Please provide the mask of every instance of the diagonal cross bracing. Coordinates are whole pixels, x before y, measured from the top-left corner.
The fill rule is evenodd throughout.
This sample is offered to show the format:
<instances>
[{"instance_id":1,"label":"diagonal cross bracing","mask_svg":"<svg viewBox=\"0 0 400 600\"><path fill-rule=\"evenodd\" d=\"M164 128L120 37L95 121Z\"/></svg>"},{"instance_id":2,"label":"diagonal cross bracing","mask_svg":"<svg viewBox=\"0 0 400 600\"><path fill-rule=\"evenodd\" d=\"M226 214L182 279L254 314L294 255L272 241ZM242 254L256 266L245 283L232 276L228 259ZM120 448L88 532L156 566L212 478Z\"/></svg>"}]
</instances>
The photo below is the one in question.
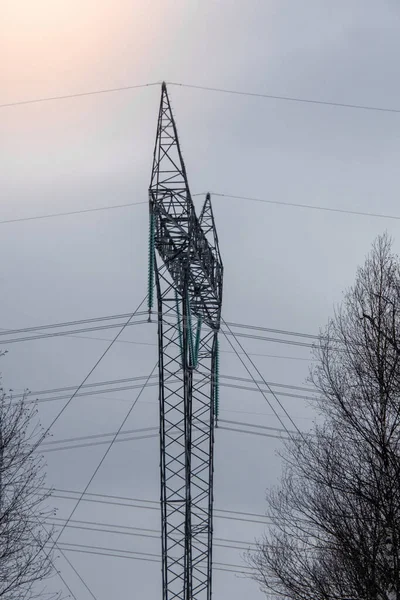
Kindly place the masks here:
<instances>
[{"instance_id":1,"label":"diagonal cross bracing","mask_svg":"<svg viewBox=\"0 0 400 600\"><path fill-rule=\"evenodd\" d=\"M210 199L208 194L201 215L197 217L191 196L174 120L165 84L163 83L149 195L151 232L150 265L154 269L157 294L159 357L160 459L161 487L163 600L211 600L212 561L213 456L216 388L217 338L220 325L223 271ZM148 282L154 281L151 273Z\"/></svg>"}]
</instances>

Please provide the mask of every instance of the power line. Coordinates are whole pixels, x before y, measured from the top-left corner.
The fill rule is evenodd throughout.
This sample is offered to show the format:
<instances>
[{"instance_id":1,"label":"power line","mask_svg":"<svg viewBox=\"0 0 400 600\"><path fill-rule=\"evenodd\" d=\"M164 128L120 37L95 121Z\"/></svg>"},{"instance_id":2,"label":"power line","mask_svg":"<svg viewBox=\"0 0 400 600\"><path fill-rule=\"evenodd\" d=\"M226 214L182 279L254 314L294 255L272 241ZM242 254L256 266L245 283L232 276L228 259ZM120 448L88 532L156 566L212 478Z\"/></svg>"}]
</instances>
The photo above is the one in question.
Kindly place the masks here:
<instances>
[{"instance_id":1,"label":"power line","mask_svg":"<svg viewBox=\"0 0 400 600\"><path fill-rule=\"evenodd\" d=\"M155 82L151 83L125 86L114 88L107 88L99 90L91 91L80 93L47 97L18 101L2 104L1 103L0 108L5 108L19 106L24 105L41 103L45 102L69 99L117 92L126 91L134 89L149 87L153 86L160 85L160 82Z\"/></svg>"},{"instance_id":2,"label":"power line","mask_svg":"<svg viewBox=\"0 0 400 600\"><path fill-rule=\"evenodd\" d=\"M214 197L237 199L262 203L315 210L362 216L395 220L399 220L400 216L396 215L376 213L371 213L362 211L358 211L313 205L312 205L258 198L239 195L221 193L217 192L211 192ZM10 224L19 222L32 221L87 213L126 208L139 205L148 204L147 200L138 202L128 203L118 205L106 206L80 210L24 217L1 220L0 224ZM192 194L193 197L200 194Z\"/></svg>"},{"instance_id":3,"label":"power line","mask_svg":"<svg viewBox=\"0 0 400 600\"><path fill-rule=\"evenodd\" d=\"M89 447L105 445L105 444L109 443L108 440L100 440L102 441L91 442L78 444L74 444L66 446L51 448L45 448L40 450L41 454L42 453L56 452L65 450L78 449ZM117 439L114 443L120 443L124 442L140 440L154 438L158 438L158 433L149 434L138 436L134 436L122 438ZM157 430L157 427L152 429Z\"/></svg>"},{"instance_id":4,"label":"power line","mask_svg":"<svg viewBox=\"0 0 400 600\"><path fill-rule=\"evenodd\" d=\"M288 431L286 428L284 429L274 427L270 426L266 426L244 422L235 421L223 419L219 419L219 423L226 423L232 425L248 426L249 427L280 433L286 433L286 435ZM289 433L294 434L298 433L294 430L289 430Z\"/></svg>"},{"instance_id":5,"label":"power line","mask_svg":"<svg viewBox=\"0 0 400 600\"><path fill-rule=\"evenodd\" d=\"M107 438L114 436L115 432L106 433L75 437L58 440L54 440L42 443L40 450L41 453L83 448L88 447L107 444ZM120 433L120 436L126 436L117 438L116 443L120 443L130 441L153 438L157 436L158 427L148 427L139 429L129 430ZM245 422L234 421L223 419L219 419L219 423L225 423L229 425L242 426L264 430L266 432L281 433L287 433L288 429L284 429ZM242 431L253 435L256 432L224 428L231 431ZM262 433L266 437L271 437L268 433ZM291 435L298 432L290 430ZM144 433L146 435L132 435L133 434L139 434ZM274 434L272 437L279 437ZM76 444L73 442L82 442ZM69 444L63 446L62 444Z\"/></svg>"},{"instance_id":6,"label":"power line","mask_svg":"<svg viewBox=\"0 0 400 600\"><path fill-rule=\"evenodd\" d=\"M56 328L69 327L91 323L95 323L112 320L119 320L123 319L125 320L131 316L131 313L125 313L121 314L107 315L103 317L93 317L84 319L69 321L52 323L44 325L33 326L21 328L7 329L0 330L0 336L11 335L22 333L27 333ZM140 316L147 315L149 311L136 311L134 316Z\"/></svg>"},{"instance_id":7,"label":"power line","mask_svg":"<svg viewBox=\"0 0 400 600\"><path fill-rule=\"evenodd\" d=\"M223 426L219 426L218 429L228 431L253 435L264 437L272 438L282 440L288 440L292 439L291 437L279 435L256 432L248 430L228 427Z\"/></svg>"},{"instance_id":8,"label":"power line","mask_svg":"<svg viewBox=\"0 0 400 600\"><path fill-rule=\"evenodd\" d=\"M99 446L107 444L109 440L101 440L99 441L68 445L59 447L47 448L40 449L40 453L59 452L59 451L79 449L88 447ZM243 433L277 439L289 439L289 438L271 433L262 433L248 430L219 426L218 429L221 429L234 432L239 432ZM153 433L144 435L119 438L114 443L125 443L131 441L159 438L159 433ZM247 423L243 424L247 426ZM153 429L157 431L157 428Z\"/></svg>"},{"instance_id":9,"label":"power line","mask_svg":"<svg viewBox=\"0 0 400 600\"><path fill-rule=\"evenodd\" d=\"M72 334L76 334L122 327L124 323L108 323L104 325L97 325L76 329L70 329L49 333L39 333L35 335L5 339L0 339L0 343L4 345L9 344L63 336L69 336ZM129 314L123 314L121 315L113 315L105 317L100 317L60 323L0 331L0 337L8 335L16 335L24 333L32 333L49 329L72 327L82 324L129 318ZM224 332L227 335L233 335L244 338L257 340L302 347L313 349L316 343L303 342L257 335L249 333L233 333L229 330ZM318 336L314 334L303 333L285 330L235 323L234 327L239 327L243 329L247 329L263 331L271 331L285 335L309 338L324 340L324 336ZM125 326L130 326L148 323L148 319L143 319L138 321L130 322ZM134 314L140 316L148 313L142 312Z\"/></svg>"},{"instance_id":10,"label":"power line","mask_svg":"<svg viewBox=\"0 0 400 600\"><path fill-rule=\"evenodd\" d=\"M353 215L387 219L400 220L400 216L387 214L373 213L343 209L296 203L251 197L212 192L212 195L218 197L236 199L283 206L302 208L314 210L338 213L349 214Z\"/></svg>"},{"instance_id":11,"label":"power line","mask_svg":"<svg viewBox=\"0 0 400 600\"><path fill-rule=\"evenodd\" d=\"M133 555L149 557L159 558L159 554L150 553L139 551L135 551L105 547L75 543L63 542L62 545L66 551L69 549L65 546L70 546L78 548L89 549L95 549L99 551L114 552L122 553L128 556ZM250 570L252 567L248 567L230 564L216 562L213 564L220 566L236 568L245 568Z\"/></svg>"},{"instance_id":12,"label":"power line","mask_svg":"<svg viewBox=\"0 0 400 600\"><path fill-rule=\"evenodd\" d=\"M48 329L70 327L92 323L99 323L104 321L121 320L127 319L132 313L123 313L119 314L115 314L98 317L93 317L70 321L59 322L42 325L10 329L4 329L0 332L0 336L13 335L23 333L30 333ZM282 329L278 329L269 327L232 322L227 322L228 326L236 328L255 330L260 331L307 338L311 338L317 340L322 339L326 339L325 336ZM148 315L148 310L135 312L135 316L141 316Z\"/></svg>"},{"instance_id":13,"label":"power line","mask_svg":"<svg viewBox=\"0 0 400 600\"><path fill-rule=\"evenodd\" d=\"M123 332L138 311L144 303L147 297L147 295L140 303L135 311L131 315L124 325L119 330L116 335L107 347L82 381L64 405L51 422L49 426L44 431L35 445L36 448L41 444L46 437L48 433L64 412L89 378L114 344L118 338Z\"/></svg>"},{"instance_id":14,"label":"power line","mask_svg":"<svg viewBox=\"0 0 400 600\"><path fill-rule=\"evenodd\" d=\"M110 433L94 434L93 435L79 436L70 438L66 438L58 440L47 441L42 443L41 448L44 446L49 446L57 444L67 443L71 443L73 441L84 441L102 438L107 437L111 437L115 435L115 431ZM120 435L130 435L138 433L153 432L159 429L156 427L148 427L144 428L136 429L121 431Z\"/></svg>"},{"instance_id":15,"label":"power line","mask_svg":"<svg viewBox=\"0 0 400 600\"><path fill-rule=\"evenodd\" d=\"M170 85L200 90L205 91L209 91L227 94L259 98L269 99L292 102L312 104L336 107L370 111L374 111L392 113L400 113L400 109L373 106L334 102L335 101L327 101L297 97L267 94L243 91L221 88L188 84L175 82L166 82Z\"/></svg>"},{"instance_id":16,"label":"power line","mask_svg":"<svg viewBox=\"0 0 400 600\"><path fill-rule=\"evenodd\" d=\"M161 532L156 530L152 530L153 533L146 533L131 531L120 531L113 529L108 529L100 523L100 527L85 526L84 524L80 525L76 525L69 523L67 528L85 531L89 532L104 533L119 535L124 535L128 536L159 540L160 538ZM217 547L242 550L247 550L251 546L257 545L253 542L246 543L248 542L237 540L221 540L232 542L229 544L219 543L219 538L214 538L216 548ZM57 525L53 523L48 523L52 525ZM236 546L230 545L232 544L237 544Z\"/></svg>"},{"instance_id":17,"label":"power line","mask_svg":"<svg viewBox=\"0 0 400 600\"><path fill-rule=\"evenodd\" d=\"M159 501L121 496L98 493L86 493L82 500L83 502L106 504L116 506L125 506L131 508L139 508L149 510L159 510ZM249 517L254 517L258 519L263 519L262 521L248 521L265 524L267 520L272 518L267 515L238 511L232 511L225 509L221 509L215 508L216 518L248 522L247 519L228 516L232 514ZM75 500L75 498L69 496L78 496L82 493L78 491L56 488L52 489L44 487L42 489L52 492L51 497L67 500ZM140 504L132 504L134 503L142 503Z\"/></svg>"},{"instance_id":18,"label":"power line","mask_svg":"<svg viewBox=\"0 0 400 600\"><path fill-rule=\"evenodd\" d=\"M81 582L87 590L93 599L93 600L97 600L96 596L94 595L92 591L89 587L86 582L66 555L62 549L57 543L55 547L59 550L63 557L72 569ZM68 590L72 593L74 599L76 600L75 596L71 591L69 587L66 583L61 574L59 571L57 571L60 576L64 582L67 586Z\"/></svg>"},{"instance_id":19,"label":"power line","mask_svg":"<svg viewBox=\"0 0 400 600\"><path fill-rule=\"evenodd\" d=\"M325 336L321 335L312 334L280 329L254 325L245 324L233 322L226 322L227 325L231 327L237 328L254 330L286 335L296 336L306 338L315 339L313 340L327 339Z\"/></svg>"},{"instance_id":20,"label":"power line","mask_svg":"<svg viewBox=\"0 0 400 600\"><path fill-rule=\"evenodd\" d=\"M373 111L399 114L400 109L367 105L344 103L291 96L276 95L223 88L182 83L180 82L168 82L168 84L173 86L204 91L208 91L240 96L268 99L290 102L310 104L368 111ZM0 108L4 108L54 101L118 92L127 91L134 89L149 87L158 85L162 82L153 82L144 84L124 86L71 94L38 98L12 102L1 104Z\"/></svg>"},{"instance_id":21,"label":"power line","mask_svg":"<svg viewBox=\"0 0 400 600\"><path fill-rule=\"evenodd\" d=\"M65 551L70 552L75 552L94 555L110 557L119 558L125 558L133 560L139 560L149 562L153 562L159 564L160 562L159 558L150 558L138 556L132 556L121 554L112 553L106 552L102 552L98 550L89 550L73 548L69 548L65 547ZM241 574L248 575L250 571L241 571L236 569L248 568L243 566L237 565L229 565L233 569L224 568L217 566L214 567L215 570L237 574ZM216 565L221 563L213 563Z\"/></svg>"},{"instance_id":22,"label":"power line","mask_svg":"<svg viewBox=\"0 0 400 600\"><path fill-rule=\"evenodd\" d=\"M75 395L80 398L84 397L97 396L95 395L102 396L105 400L104 394L111 394L140 388L142 384L127 385L113 388L89 390ZM220 387L224 387L241 391L243 392L248 391L253 392L262 391L259 387L240 385L229 383L220 382ZM38 404L63 400L69 397L68 395L63 395L47 398L43 398L28 400L26 400L27 403ZM314 396L307 396L299 394L287 392L280 392L280 396L307 401L312 401L317 398ZM146 387L158 387L158 382L149 382ZM264 391L264 393L271 393L268 391ZM285 387L283 384L279 387Z\"/></svg>"},{"instance_id":23,"label":"power line","mask_svg":"<svg viewBox=\"0 0 400 600\"><path fill-rule=\"evenodd\" d=\"M157 366L157 363L156 363L131 406L127 412L118 429L115 433L113 439L110 441L108 446L88 481L84 489L81 493L72 510L56 539L56 543L57 543L70 520L76 511L79 505L94 479L105 460L131 414L145 388L150 378Z\"/></svg>"},{"instance_id":24,"label":"power line","mask_svg":"<svg viewBox=\"0 0 400 600\"><path fill-rule=\"evenodd\" d=\"M89 395L91 392L91 388L102 388L109 386L114 386L125 383L131 383L143 381L147 376L135 376L137 377L121 378L90 383L81 386L81 390L88 390ZM30 391L28 395L37 396L41 396L50 394L68 392L75 389L77 386L66 386L64 387ZM308 387L286 384L279 382L268 381L268 386L298 391L302 391L315 394L316 390ZM226 380L248 383L252 383L254 379L224 374L220 374L220 378ZM108 388L105 391L102 389L98 393L107 393L115 391L122 391L126 389L132 389L130 385L126 387ZM37 401L57 400L64 399L66 396L57 396L53 398L38 399ZM27 395L22 393L13 395L14 399L22 398ZM301 396L294 394L293 396L309 400L310 396ZM257 380L257 383L264 384L264 380ZM158 375L154 375L149 379L157 379ZM83 392L80 396L84 395Z\"/></svg>"},{"instance_id":25,"label":"power line","mask_svg":"<svg viewBox=\"0 0 400 600\"><path fill-rule=\"evenodd\" d=\"M44 333L31 336L17 338L5 339L1 339L0 342L3 345L21 342L24 342L41 339L45 339L57 337L67 336L71 333L77 333L110 329L119 328L124 327L124 322L115 324L110 324L85 328L64 331L60 331L49 333ZM125 327L130 326L148 323L147 319L141 319L143 320L132 322L130 321ZM54 325L51 327L60 327L60 325ZM0 335L3 335L8 332L2 332ZM45 325L40 327L44 329Z\"/></svg>"},{"instance_id":26,"label":"power line","mask_svg":"<svg viewBox=\"0 0 400 600\"><path fill-rule=\"evenodd\" d=\"M40 215L2 220L1 219L0 224L8 224L27 221L32 221L36 220L53 218L65 216L75 215L109 210L118 209L135 206L143 204L148 204L148 201L143 201L139 202L129 203L118 205L106 206L88 209L73 211Z\"/></svg>"},{"instance_id":27,"label":"power line","mask_svg":"<svg viewBox=\"0 0 400 600\"><path fill-rule=\"evenodd\" d=\"M251 359L246 353L241 343L237 339L235 334L231 330L229 326L222 320L225 325L233 336L236 342L239 346L250 362L274 398L287 417L294 426L296 430L300 433L296 425L281 402L272 389L267 383L262 376L259 370ZM257 386L267 402L274 414L290 437L290 433L280 415L275 409L273 405L254 377L251 371L248 367L245 362L239 354L237 354L238 358L249 374L253 381ZM236 351L236 349L229 338L223 330L223 332L232 349Z\"/></svg>"},{"instance_id":28,"label":"power line","mask_svg":"<svg viewBox=\"0 0 400 600\"><path fill-rule=\"evenodd\" d=\"M89 531L126 535L138 536L159 539L161 532L159 529L153 529L106 523L96 521L78 520L74 520L72 519L67 527L71 528L82 529ZM236 544L256 545L256 543L243 540L238 540L215 537L214 541ZM50 517L51 521L47 521L49 525L58 525L52 521L64 522L65 519L57 517Z\"/></svg>"}]
</instances>

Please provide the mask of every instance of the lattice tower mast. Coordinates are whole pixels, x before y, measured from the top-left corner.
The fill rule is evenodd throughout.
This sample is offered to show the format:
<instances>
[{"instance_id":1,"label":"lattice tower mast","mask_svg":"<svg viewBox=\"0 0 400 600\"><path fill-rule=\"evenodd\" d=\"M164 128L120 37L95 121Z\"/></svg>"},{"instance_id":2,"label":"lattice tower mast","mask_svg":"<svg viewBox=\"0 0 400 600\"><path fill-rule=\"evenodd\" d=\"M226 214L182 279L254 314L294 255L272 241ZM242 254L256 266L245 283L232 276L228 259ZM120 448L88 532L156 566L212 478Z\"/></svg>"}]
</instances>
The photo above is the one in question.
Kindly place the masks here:
<instances>
[{"instance_id":1,"label":"lattice tower mast","mask_svg":"<svg viewBox=\"0 0 400 600\"><path fill-rule=\"evenodd\" d=\"M180 148L177 131L165 83L163 82L149 195L150 213L150 243L149 308L151 312L154 274L157 293L159 362L160 456L161 489L163 600L211 600L212 558L213 462L214 428L218 414L218 333L220 326L223 272L210 197L208 193L201 214L197 217L191 196L185 167Z\"/></svg>"}]
</instances>

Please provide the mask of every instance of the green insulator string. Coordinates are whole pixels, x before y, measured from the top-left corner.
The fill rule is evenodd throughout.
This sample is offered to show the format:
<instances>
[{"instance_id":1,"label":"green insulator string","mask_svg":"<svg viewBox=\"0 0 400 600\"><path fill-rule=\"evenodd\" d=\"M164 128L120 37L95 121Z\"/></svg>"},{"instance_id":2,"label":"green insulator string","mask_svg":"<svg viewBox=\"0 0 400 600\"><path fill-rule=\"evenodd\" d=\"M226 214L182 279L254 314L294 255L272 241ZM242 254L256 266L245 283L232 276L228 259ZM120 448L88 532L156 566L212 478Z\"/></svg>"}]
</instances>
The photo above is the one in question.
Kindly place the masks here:
<instances>
[{"instance_id":1,"label":"green insulator string","mask_svg":"<svg viewBox=\"0 0 400 600\"><path fill-rule=\"evenodd\" d=\"M216 427L218 426L219 410L219 342L217 337L215 345L215 360L214 383L214 407L215 423Z\"/></svg>"},{"instance_id":2,"label":"green insulator string","mask_svg":"<svg viewBox=\"0 0 400 600\"><path fill-rule=\"evenodd\" d=\"M155 223L154 216L151 212L150 216L149 231L149 246L148 269L148 302L149 322L151 318L151 312L153 307L154 293L154 274L155 234Z\"/></svg>"},{"instance_id":3,"label":"green insulator string","mask_svg":"<svg viewBox=\"0 0 400 600\"><path fill-rule=\"evenodd\" d=\"M194 367L195 365L195 356L194 349L193 334L191 314L190 303L188 295L187 297L187 331L189 351L189 366Z\"/></svg>"},{"instance_id":4,"label":"green insulator string","mask_svg":"<svg viewBox=\"0 0 400 600\"><path fill-rule=\"evenodd\" d=\"M183 361L183 340L182 331L181 318L179 304L179 300L178 293L179 292L175 291L175 298L176 306L177 320L178 332L180 351L182 365L182 369L183 367L184 362Z\"/></svg>"},{"instance_id":5,"label":"green insulator string","mask_svg":"<svg viewBox=\"0 0 400 600\"><path fill-rule=\"evenodd\" d=\"M196 335L194 351L194 367L197 368L198 362L200 344L201 332L202 320L200 316L199 316L197 320L197 324Z\"/></svg>"}]
</instances>

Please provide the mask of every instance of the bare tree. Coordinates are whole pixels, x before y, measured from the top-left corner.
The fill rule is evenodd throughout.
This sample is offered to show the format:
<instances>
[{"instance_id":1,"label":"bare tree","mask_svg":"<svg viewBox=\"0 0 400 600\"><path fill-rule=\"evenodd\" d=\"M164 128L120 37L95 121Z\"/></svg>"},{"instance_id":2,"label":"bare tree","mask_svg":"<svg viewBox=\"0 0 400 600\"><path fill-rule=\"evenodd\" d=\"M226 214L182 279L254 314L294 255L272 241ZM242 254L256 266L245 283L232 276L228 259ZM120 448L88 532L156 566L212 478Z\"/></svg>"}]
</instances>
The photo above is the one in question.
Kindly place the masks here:
<instances>
[{"instance_id":1,"label":"bare tree","mask_svg":"<svg viewBox=\"0 0 400 600\"><path fill-rule=\"evenodd\" d=\"M399 259L391 252L391 242L385 234L377 239L363 267L358 270L355 284L345 295L343 302L321 337L316 351L317 365L312 371L310 378L319 393L316 405L323 424L315 424L311 434L294 436L283 451L283 475L279 486L268 494L267 500L273 525L258 544L257 552L249 556L257 580L271 598L277 596L293 600L400 600L400 274Z\"/></svg>"},{"instance_id":2,"label":"bare tree","mask_svg":"<svg viewBox=\"0 0 400 600\"><path fill-rule=\"evenodd\" d=\"M47 503L48 494L43 491L45 473L42 459L36 448L42 437L42 432L37 419L36 404L26 401L26 397L15 400L0 389L0 596L1 600L32 600L39 597L44 598L43 587L38 588L37 583L45 580L52 572L52 557L48 548L52 533L44 528L45 521L52 512ZM54 598L58 595L49 595Z\"/></svg>"}]
</instances>

